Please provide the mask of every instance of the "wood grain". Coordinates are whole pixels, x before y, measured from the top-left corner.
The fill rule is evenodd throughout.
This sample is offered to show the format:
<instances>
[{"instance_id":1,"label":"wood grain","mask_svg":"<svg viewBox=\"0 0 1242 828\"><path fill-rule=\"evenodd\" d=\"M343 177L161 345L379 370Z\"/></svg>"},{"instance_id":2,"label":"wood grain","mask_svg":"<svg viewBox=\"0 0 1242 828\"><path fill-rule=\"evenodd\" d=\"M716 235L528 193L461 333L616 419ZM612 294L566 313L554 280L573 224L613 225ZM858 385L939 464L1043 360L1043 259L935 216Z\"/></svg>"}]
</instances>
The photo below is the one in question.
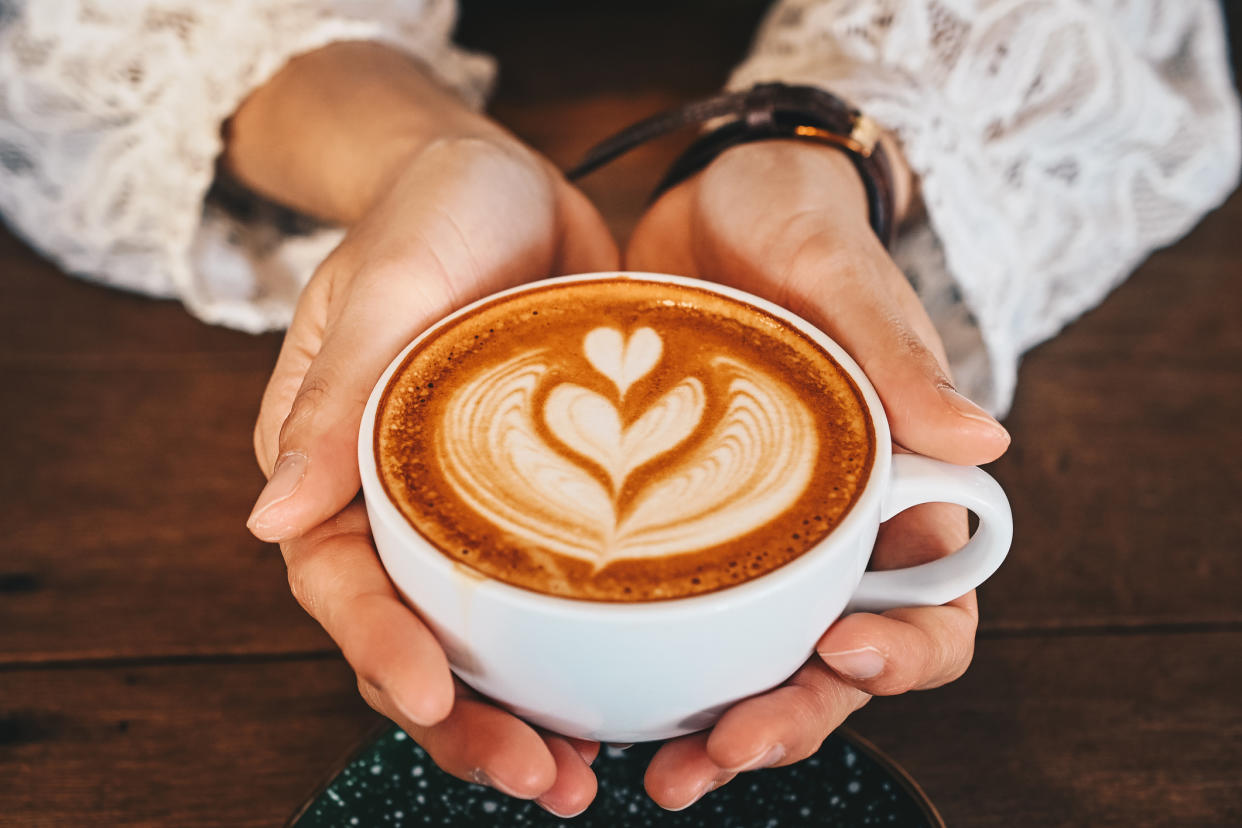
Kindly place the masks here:
<instances>
[{"instance_id":1,"label":"wood grain","mask_svg":"<svg viewBox=\"0 0 1242 828\"><path fill-rule=\"evenodd\" d=\"M258 337L196 323L177 303L151 300L67 278L8 235L0 233L0 380L8 390L0 404L0 492L10 517L0 577L0 660L30 661L191 653L302 652L331 646L287 596L276 551L253 542L241 524L262 481L250 455L250 433L262 388L280 342L277 334ZM1242 300L1233 231L1242 217L1242 198L1236 196L1184 242L1154 257L1104 304L1026 360L1012 417L1013 449L994 469L1013 499L1018 530L1011 559L982 593L984 629L1119 627L1158 624L1234 624L1242 620L1233 585L1242 581L1242 515L1231 500L1242 479L1242 439L1237 432L1242 396L1242 327L1235 323ZM660 107L714 88L743 47L760 4L737 3L732 14L705 19L695 8L596 13L547 2L522 15L465 16L466 41L498 53L504 67L495 112L555 159L567 164L599 137ZM649 146L586 181L619 235L633 227L652 182L677 148L676 142ZM553 41L573 44L569 51L546 48Z\"/></svg>"},{"instance_id":2,"label":"wood grain","mask_svg":"<svg viewBox=\"0 0 1242 828\"><path fill-rule=\"evenodd\" d=\"M65 275L53 264L40 258L8 232L0 230L0 371L16 365L41 366L68 357L88 366L114 359L118 365L164 360L173 362L183 357L205 353L249 355L257 368L273 363L280 341L280 335L252 336L224 328L202 324L190 319L179 301L152 299ZM9 402L11 386L7 386L3 397Z\"/></svg>"},{"instance_id":3,"label":"wood grain","mask_svg":"<svg viewBox=\"0 0 1242 828\"><path fill-rule=\"evenodd\" d=\"M255 541L243 524L262 480L251 449L251 433L259 399L280 341L278 336L257 337L197 323L179 303L152 300L68 278L5 234L0 234L0 331L0 380L8 390L0 400L0 496L7 522L0 565L0 662L221 653L327 650L331 642L289 597L278 549Z\"/></svg>"},{"instance_id":4,"label":"wood grain","mask_svg":"<svg viewBox=\"0 0 1242 828\"><path fill-rule=\"evenodd\" d=\"M1237 779L1242 727L1236 688L1242 684L1241 632L1041 636L982 640L971 670L956 683L936 690L874 701L851 720L851 725L894 755L936 801L948 825L963 828L1003 826L1091 826L1095 828L1210 828L1242 825L1242 793Z\"/></svg>"},{"instance_id":5,"label":"wood grain","mask_svg":"<svg viewBox=\"0 0 1242 828\"><path fill-rule=\"evenodd\" d=\"M988 630L1162 624L1239 624L1242 611L1235 589L1242 579L1242 514L1235 495L1242 487L1242 353L1242 282L1237 261L1236 228L1242 220L1242 198L1236 195L1184 241L1154 256L1101 306L1025 358L1017 398L1007 424L1014 437L1010 452L992 469L1012 499L1016 539L1008 562L981 592L984 622Z\"/></svg>"},{"instance_id":6,"label":"wood grain","mask_svg":"<svg viewBox=\"0 0 1242 828\"><path fill-rule=\"evenodd\" d=\"M252 540L241 524L262 481L249 450L252 422L278 341L200 325L171 303L148 300L67 279L8 237L0 237L7 276L0 283L0 305L9 323L0 342L0 381L12 390L0 404L0 493L10 517L0 573L0 660L24 660L217 652L298 652L330 645L287 596L277 551ZM1233 318L1242 303L1242 285L1230 260L1230 230L1242 216L1242 198L1236 197L1181 245L1157 255L1098 309L1026 359L1012 417L1013 450L994 468L1013 500L1018 535L1009 562L982 592L984 629L1238 623L1242 614L1234 586L1242 580L1242 515L1232 501L1242 479L1237 423L1242 420L1242 331ZM65 317L16 312L23 305L57 308Z\"/></svg>"},{"instance_id":7,"label":"wood grain","mask_svg":"<svg viewBox=\"0 0 1242 828\"><path fill-rule=\"evenodd\" d=\"M963 680L939 690L874 701L852 720L854 726L911 772L955 828L1007 825L1169 828L1235 826L1242 821L1236 746L1242 738L1235 691L1242 682L1242 632L1157 635L1091 635L982 641L974 667ZM357 698L345 664L330 659L28 669L0 671L0 809L6 825L275 825L291 813L359 734L378 720Z\"/></svg>"},{"instance_id":8,"label":"wood grain","mask_svg":"<svg viewBox=\"0 0 1242 828\"><path fill-rule=\"evenodd\" d=\"M0 598L0 658L5 661L149 656L193 653L284 652L326 648L331 644L289 596L280 551L251 537L243 525L262 481L250 448L250 430L268 368L250 354L223 352L124 359L76 357L3 368L3 381L23 391L0 407L0 428L6 461L0 471L0 495L10 516L0 577L14 587Z\"/></svg>"},{"instance_id":9,"label":"wood grain","mask_svg":"<svg viewBox=\"0 0 1242 828\"><path fill-rule=\"evenodd\" d=\"M352 673L342 661L332 658L296 661L215 661L185 665L84 667L0 672L0 820L6 826L130 825L135 826L271 826L281 824L310 793L320 778L379 718L358 698Z\"/></svg>"},{"instance_id":10,"label":"wood grain","mask_svg":"<svg viewBox=\"0 0 1242 828\"><path fill-rule=\"evenodd\" d=\"M327 639L289 597L278 552L251 539L241 523L262 481L251 456L250 430L280 336L252 336L197 323L175 302L149 300L66 277L9 235L0 232L0 497L5 530L0 550L0 823L18 825L273 825L281 822L375 718L356 697L352 677ZM1242 823L1239 647L1242 643L1242 512L1234 502L1242 481L1242 291L1236 243L1242 200L1237 194L1184 241L1156 255L1099 307L1026 358L1010 425L1015 446L993 469L1013 500L1017 532L1010 560L981 593L984 620L975 665L963 680L938 691L873 702L853 723L910 769L954 825L1230 826ZM495 114L559 163L570 164L593 142L632 120L718 87L750 37L763 0L666 4L645 0L604 8L551 0L512 4L466 2L462 39L502 59ZM680 145L674 140L644 148L583 182L620 238L630 232L657 177Z\"/></svg>"}]
</instances>

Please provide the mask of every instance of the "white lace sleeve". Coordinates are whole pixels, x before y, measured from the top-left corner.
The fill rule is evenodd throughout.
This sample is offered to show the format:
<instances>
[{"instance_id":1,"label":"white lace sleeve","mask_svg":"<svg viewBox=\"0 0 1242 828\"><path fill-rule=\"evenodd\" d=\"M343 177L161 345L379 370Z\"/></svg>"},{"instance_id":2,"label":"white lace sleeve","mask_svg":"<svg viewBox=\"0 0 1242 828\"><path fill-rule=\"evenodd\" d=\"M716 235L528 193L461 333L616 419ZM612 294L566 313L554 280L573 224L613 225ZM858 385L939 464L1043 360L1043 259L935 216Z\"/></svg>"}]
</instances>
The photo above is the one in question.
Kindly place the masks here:
<instances>
[{"instance_id":1,"label":"white lace sleeve","mask_svg":"<svg viewBox=\"0 0 1242 828\"><path fill-rule=\"evenodd\" d=\"M473 105L480 104L493 75L492 60L454 48L449 41L456 10L453 0L126 0L21 0L0 4L0 210L11 227L70 272L149 294L182 299L190 311L207 321L254 331L287 325L296 296L315 266L339 239L340 231L323 229L293 235L259 208L250 221L239 222L205 201L222 145L221 125L244 98L292 57L338 40L382 40L416 56Z\"/></svg>"},{"instance_id":2,"label":"white lace sleeve","mask_svg":"<svg viewBox=\"0 0 1242 828\"><path fill-rule=\"evenodd\" d=\"M895 133L918 179L926 220L904 229L893 254L919 291L945 339L960 386L992 411L1003 413L1011 402L1020 354L1096 303L1151 251L1178 238L1234 188L1239 169L1239 114L1217 2L1209 0L783 0L769 13L751 56L730 79L733 89L768 80L821 85L850 100Z\"/></svg>"}]
</instances>

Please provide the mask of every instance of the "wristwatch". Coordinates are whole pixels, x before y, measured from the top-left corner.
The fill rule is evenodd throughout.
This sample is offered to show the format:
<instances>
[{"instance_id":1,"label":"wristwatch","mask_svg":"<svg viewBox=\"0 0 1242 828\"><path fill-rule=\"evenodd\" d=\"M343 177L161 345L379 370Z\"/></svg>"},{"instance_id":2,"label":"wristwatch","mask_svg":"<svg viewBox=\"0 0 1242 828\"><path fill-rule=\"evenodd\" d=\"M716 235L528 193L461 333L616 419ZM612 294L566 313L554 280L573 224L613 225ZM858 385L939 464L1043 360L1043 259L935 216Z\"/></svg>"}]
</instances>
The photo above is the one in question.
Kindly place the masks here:
<instances>
[{"instance_id":1,"label":"wristwatch","mask_svg":"<svg viewBox=\"0 0 1242 828\"><path fill-rule=\"evenodd\" d=\"M706 132L678 157L654 190L653 199L708 165L713 159L731 147L758 140L777 139L803 140L833 146L848 155L861 178L868 197L870 226L884 245L889 247L895 230L893 185L890 164L880 139L881 130L874 121L835 95L818 87L765 83L740 92L726 93L695 101L641 120L596 145L566 174L571 180L580 178L643 143L686 127L727 119Z\"/></svg>"}]
</instances>

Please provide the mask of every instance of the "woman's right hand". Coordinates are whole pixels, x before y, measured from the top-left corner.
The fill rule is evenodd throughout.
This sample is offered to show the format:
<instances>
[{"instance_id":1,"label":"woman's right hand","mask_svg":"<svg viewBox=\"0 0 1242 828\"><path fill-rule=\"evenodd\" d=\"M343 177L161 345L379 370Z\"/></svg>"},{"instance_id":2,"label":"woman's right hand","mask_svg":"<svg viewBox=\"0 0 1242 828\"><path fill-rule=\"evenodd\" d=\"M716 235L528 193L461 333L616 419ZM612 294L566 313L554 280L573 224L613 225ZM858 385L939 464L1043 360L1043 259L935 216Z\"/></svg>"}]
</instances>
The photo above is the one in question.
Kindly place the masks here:
<instances>
[{"instance_id":1,"label":"woman's right hand","mask_svg":"<svg viewBox=\"0 0 1242 828\"><path fill-rule=\"evenodd\" d=\"M917 295L869 226L866 191L855 167L840 149L795 141L761 141L730 148L700 172L663 195L648 210L632 236L626 255L627 269L675 273L718 281L769 298L802 316L839 342L861 366L879 393L891 427L895 447L966 466L992 461L1006 450L1010 437L1000 424L953 389L943 345ZM800 761L817 751L824 738L871 697L939 686L960 676L971 660L978 611L973 591L942 606L895 609L884 613L854 613L835 622L816 644L817 655L780 687L738 702L708 731L671 740L654 756L645 779L648 792L663 806L680 809L741 772ZM893 517L881 527L870 565L874 569L893 569L942 558L961 548L968 536L966 510L946 504L923 504ZM899 192L909 192L910 181L897 177Z\"/></svg>"},{"instance_id":2,"label":"woman's right hand","mask_svg":"<svg viewBox=\"0 0 1242 828\"><path fill-rule=\"evenodd\" d=\"M294 61L257 100L258 112L239 111L238 157L227 157L233 170L258 189L313 212L336 216L350 224L345 239L316 271L301 297L264 397L254 435L257 460L270 477L247 524L259 539L280 543L294 596L341 647L367 703L402 726L446 772L569 815L586 808L597 785L589 766L599 746L538 731L481 699L452 678L445 655L429 629L400 598L377 558L361 498L356 448L363 407L384 368L403 347L434 321L471 300L516 283L566 273L617 268L616 246L596 210L550 163L500 129L409 72L417 65L374 44L342 44ZM420 135L407 152L345 152L359 175L323 172L331 187L319 187L311 164L285 182L272 178L274 168L244 154L251 135L269 142L274 113L297 112L294 140L332 146L351 135L348 113L322 112L330 140L305 115L325 98L325 85L344 84L337 104L350 107L362 90L395 82L401 81L388 106L376 106L374 96L357 116L367 132L405 101L425 107L403 121L436 125L434 136ZM359 192L340 190L351 181L368 182Z\"/></svg>"}]
</instances>

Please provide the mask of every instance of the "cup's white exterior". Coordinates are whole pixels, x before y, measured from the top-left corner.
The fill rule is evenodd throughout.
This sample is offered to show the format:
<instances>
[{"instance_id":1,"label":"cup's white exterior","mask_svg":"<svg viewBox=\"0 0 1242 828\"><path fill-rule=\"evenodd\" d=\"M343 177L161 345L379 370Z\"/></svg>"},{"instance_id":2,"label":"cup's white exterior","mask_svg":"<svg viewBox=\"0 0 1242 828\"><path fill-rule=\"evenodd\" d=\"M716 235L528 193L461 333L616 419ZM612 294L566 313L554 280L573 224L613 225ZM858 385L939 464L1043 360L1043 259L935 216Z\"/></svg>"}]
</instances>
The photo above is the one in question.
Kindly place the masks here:
<instances>
[{"instance_id":1,"label":"cup's white exterior","mask_svg":"<svg viewBox=\"0 0 1242 828\"><path fill-rule=\"evenodd\" d=\"M442 642L455 673L466 683L530 721L566 735L611 742L634 742L671 737L708 727L729 704L782 683L808 658L817 639L848 606L878 609L908 603L942 603L968 591L990 575L1008 550L1011 529L1004 495L985 473L915 457L896 459L915 462L895 487L888 425L877 394L852 359L822 332L782 308L740 291L683 277L630 273L614 277L688 285L730 296L790 321L828 352L853 376L871 412L876 441L875 460L867 484L845 519L826 539L787 565L740 585L704 595L667 601L615 604L551 597L497 582L451 560L420 537L387 496L378 477L372 443L376 410L388 380L417 340L399 354L380 379L366 407L359 440L359 459L364 495L376 546L392 581ZM981 530L964 550L939 562L890 573L868 573L866 577L897 576L859 589L881 520L915 503L937 500L963 503L981 515ZM587 274L536 283L542 285L602 278L613 274ZM441 325L471 310L472 305L445 319ZM530 284L496 296L531 289Z\"/></svg>"}]
</instances>

